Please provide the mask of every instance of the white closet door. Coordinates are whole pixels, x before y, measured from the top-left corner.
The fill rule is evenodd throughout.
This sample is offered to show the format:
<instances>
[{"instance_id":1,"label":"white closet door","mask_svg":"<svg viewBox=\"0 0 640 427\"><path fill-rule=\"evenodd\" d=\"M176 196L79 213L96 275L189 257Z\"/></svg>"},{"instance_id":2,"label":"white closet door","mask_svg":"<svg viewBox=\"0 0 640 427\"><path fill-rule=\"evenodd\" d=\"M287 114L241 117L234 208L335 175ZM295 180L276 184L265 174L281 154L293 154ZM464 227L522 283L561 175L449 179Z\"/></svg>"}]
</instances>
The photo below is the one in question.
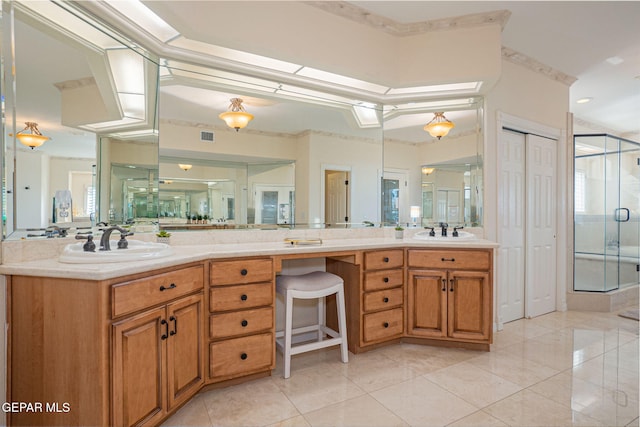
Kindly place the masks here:
<instances>
[{"instance_id":1,"label":"white closet door","mask_svg":"<svg viewBox=\"0 0 640 427\"><path fill-rule=\"evenodd\" d=\"M526 180L527 202L527 242L526 281L525 285L527 301L525 315L530 318L555 311L556 305L556 168L556 147L557 141L529 134L526 137L526 153L527 161Z\"/></svg>"},{"instance_id":2,"label":"white closet door","mask_svg":"<svg viewBox=\"0 0 640 427\"><path fill-rule=\"evenodd\" d=\"M523 318L525 314L525 225L525 134L502 130L498 148L500 165L499 190L498 198L499 230L498 268L497 293L500 322L504 323Z\"/></svg>"}]
</instances>

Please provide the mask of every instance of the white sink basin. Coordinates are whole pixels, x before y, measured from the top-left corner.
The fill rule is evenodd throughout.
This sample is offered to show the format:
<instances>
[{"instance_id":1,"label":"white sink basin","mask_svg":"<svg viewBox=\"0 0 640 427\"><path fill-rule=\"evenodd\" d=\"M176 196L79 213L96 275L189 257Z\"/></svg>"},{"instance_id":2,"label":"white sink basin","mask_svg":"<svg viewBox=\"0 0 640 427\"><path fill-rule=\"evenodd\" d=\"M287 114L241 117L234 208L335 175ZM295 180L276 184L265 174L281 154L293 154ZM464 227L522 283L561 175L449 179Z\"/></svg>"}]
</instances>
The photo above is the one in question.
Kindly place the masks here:
<instances>
[{"instance_id":1,"label":"white sink basin","mask_svg":"<svg viewBox=\"0 0 640 427\"><path fill-rule=\"evenodd\" d=\"M117 249L118 240L110 240L111 251L99 251L99 241L95 241L97 247L95 252L85 252L82 247L86 242L83 241L65 246L63 252L59 258L59 262L66 263L108 263L138 261L154 259L165 257L170 255L174 252L168 244L133 240L128 240L128 249Z\"/></svg>"},{"instance_id":2,"label":"white sink basin","mask_svg":"<svg viewBox=\"0 0 640 427\"><path fill-rule=\"evenodd\" d=\"M441 236L440 230L435 230L436 234L435 236L429 236L430 231L425 231L417 232L413 237L414 239L436 241L446 241L469 240L474 239L477 237L472 233L459 230L457 237L453 237L453 229L448 230L448 236Z\"/></svg>"}]
</instances>

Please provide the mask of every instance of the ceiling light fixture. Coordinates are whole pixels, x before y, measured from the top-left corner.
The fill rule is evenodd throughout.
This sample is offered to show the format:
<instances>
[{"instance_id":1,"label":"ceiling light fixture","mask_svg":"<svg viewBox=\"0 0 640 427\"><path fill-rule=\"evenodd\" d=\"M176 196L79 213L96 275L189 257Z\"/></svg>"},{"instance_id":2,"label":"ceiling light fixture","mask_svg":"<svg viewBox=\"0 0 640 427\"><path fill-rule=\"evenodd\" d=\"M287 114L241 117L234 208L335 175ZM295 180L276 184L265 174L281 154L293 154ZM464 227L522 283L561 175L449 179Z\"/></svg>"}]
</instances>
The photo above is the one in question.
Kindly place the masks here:
<instances>
[{"instance_id":1,"label":"ceiling light fixture","mask_svg":"<svg viewBox=\"0 0 640 427\"><path fill-rule=\"evenodd\" d=\"M33 149L40 146L50 138L45 136L39 131L37 127L37 123L33 122L25 122L26 127L22 130L16 134L16 138L24 145ZM31 133L24 133L28 131Z\"/></svg>"},{"instance_id":2,"label":"ceiling light fixture","mask_svg":"<svg viewBox=\"0 0 640 427\"><path fill-rule=\"evenodd\" d=\"M446 136L449 132L455 125L445 117L443 112L434 112L434 117L428 124L424 126L424 130L428 132L431 136L441 140L441 137Z\"/></svg>"},{"instance_id":3,"label":"ceiling light fixture","mask_svg":"<svg viewBox=\"0 0 640 427\"><path fill-rule=\"evenodd\" d=\"M252 114L246 112L242 104L243 100L239 98L232 98L229 106L229 110L220 114L219 117L220 119L224 120L229 127L236 129L236 131L247 126L248 124L254 117Z\"/></svg>"},{"instance_id":4,"label":"ceiling light fixture","mask_svg":"<svg viewBox=\"0 0 640 427\"><path fill-rule=\"evenodd\" d=\"M580 104L584 104L589 102L594 98L590 97L585 97L577 100L576 103Z\"/></svg>"},{"instance_id":5,"label":"ceiling light fixture","mask_svg":"<svg viewBox=\"0 0 640 427\"><path fill-rule=\"evenodd\" d=\"M192 166L191 164L178 164L179 167L185 171L191 170Z\"/></svg>"},{"instance_id":6,"label":"ceiling light fixture","mask_svg":"<svg viewBox=\"0 0 640 427\"><path fill-rule=\"evenodd\" d=\"M421 170L422 174L427 175L429 175L434 172L435 169L431 167L422 167Z\"/></svg>"}]
</instances>

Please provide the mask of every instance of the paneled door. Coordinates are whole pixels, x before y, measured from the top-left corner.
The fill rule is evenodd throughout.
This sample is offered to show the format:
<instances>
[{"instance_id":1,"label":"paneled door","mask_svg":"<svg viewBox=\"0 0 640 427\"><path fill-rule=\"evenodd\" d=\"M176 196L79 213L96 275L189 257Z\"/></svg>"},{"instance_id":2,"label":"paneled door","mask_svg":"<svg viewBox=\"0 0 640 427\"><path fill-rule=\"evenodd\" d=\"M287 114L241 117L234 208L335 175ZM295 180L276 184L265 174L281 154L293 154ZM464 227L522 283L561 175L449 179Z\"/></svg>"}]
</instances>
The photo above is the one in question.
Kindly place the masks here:
<instances>
[{"instance_id":1,"label":"paneled door","mask_svg":"<svg viewBox=\"0 0 640 427\"><path fill-rule=\"evenodd\" d=\"M497 297L500 324L524 317L534 317L556 310L556 199L557 195L556 176L557 140L528 133L502 129L499 140L498 224L499 234Z\"/></svg>"},{"instance_id":2,"label":"paneled door","mask_svg":"<svg viewBox=\"0 0 640 427\"><path fill-rule=\"evenodd\" d=\"M527 182L527 239L526 282L525 286L527 302L525 309L525 316L534 317L555 311L556 307L556 169L556 147L557 141L535 135L529 134L526 136L527 158L526 178Z\"/></svg>"},{"instance_id":3,"label":"paneled door","mask_svg":"<svg viewBox=\"0 0 640 427\"><path fill-rule=\"evenodd\" d=\"M498 250L498 258L499 262L497 286L497 304L499 312L500 321L504 323L523 318L525 314L525 224L526 215L525 208L525 135L520 133L507 130L502 130L499 146L499 157L501 166L499 178L499 189L498 202L499 206L498 219L500 246Z\"/></svg>"}]
</instances>

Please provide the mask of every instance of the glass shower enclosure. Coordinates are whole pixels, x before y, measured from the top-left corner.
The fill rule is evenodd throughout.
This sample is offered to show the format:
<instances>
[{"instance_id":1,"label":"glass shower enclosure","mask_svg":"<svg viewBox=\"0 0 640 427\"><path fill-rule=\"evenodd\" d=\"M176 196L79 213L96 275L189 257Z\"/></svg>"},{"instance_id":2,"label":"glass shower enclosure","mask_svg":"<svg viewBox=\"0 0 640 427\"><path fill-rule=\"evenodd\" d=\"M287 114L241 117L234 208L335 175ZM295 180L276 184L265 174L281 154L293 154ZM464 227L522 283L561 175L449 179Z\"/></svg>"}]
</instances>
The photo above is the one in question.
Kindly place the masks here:
<instances>
[{"instance_id":1,"label":"glass shower enclosure","mask_svg":"<svg viewBox=\"0 0 640 427\"><path fill-rule=\"evenodd\" d=\"M605 292L640 284L640 143L605 134L589 134L587 135L574 135L574 275L574 291Z\"/></svg>"}]
</instances>

